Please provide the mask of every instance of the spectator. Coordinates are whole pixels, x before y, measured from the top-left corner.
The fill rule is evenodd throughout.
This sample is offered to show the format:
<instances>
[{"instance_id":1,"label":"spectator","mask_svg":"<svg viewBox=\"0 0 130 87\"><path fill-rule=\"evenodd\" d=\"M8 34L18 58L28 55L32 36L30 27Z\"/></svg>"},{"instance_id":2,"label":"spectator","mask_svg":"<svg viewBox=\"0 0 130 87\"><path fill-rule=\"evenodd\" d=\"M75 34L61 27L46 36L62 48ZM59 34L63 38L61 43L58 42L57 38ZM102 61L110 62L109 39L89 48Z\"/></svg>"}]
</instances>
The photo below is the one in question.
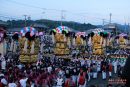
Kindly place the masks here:
<instances>
[{"instance_id":1,"label":"spectator","mask_svg":"<svg viewBox=\"0 0 130 87\"><path fill-rule=\"evenodd\" d=\"M26 83L28 79L27 77L26 79L25 75L21 80L20 78L20 82L19 80L21 86L24 87L26 87Z\"/></svg>"}]
</instances>

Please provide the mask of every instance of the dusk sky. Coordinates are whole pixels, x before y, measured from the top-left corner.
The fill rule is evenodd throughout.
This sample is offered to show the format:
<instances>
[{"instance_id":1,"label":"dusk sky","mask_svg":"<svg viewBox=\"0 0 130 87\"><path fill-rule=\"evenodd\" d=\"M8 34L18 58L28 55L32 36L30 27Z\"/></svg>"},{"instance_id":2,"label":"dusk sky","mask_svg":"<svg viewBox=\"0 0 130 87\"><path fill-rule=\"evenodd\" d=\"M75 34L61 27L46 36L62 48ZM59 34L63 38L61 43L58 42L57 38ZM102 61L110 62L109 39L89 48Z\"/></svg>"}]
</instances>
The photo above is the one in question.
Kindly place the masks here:
<instances>
[{"instance_id":1,"label":"dusk sky","mask_svg":"<svg viewBox=\"0 0 130 87\"><path fill-rule=\"evenodd\" d=\"M10 17L18 19L24 19L24 14L29 15L30 15L33 20L39 19L44 18L42 19L60 20L61 20L61 11L59 10L65 10L63 13L64 19L62 20L67 21L72 21L84 23L101 24L102 24L102 19L106 19L106 22L109 21L109 14L112 13L112 22L114 22L124 24L125 22L128 23L130 22L130 10L129 8L130 4L130 0L0 0L0 19L8 19L10 18L1 17L3 16ZM41 8L46 8L44 9Z\"/></svg>"}]
</instances>

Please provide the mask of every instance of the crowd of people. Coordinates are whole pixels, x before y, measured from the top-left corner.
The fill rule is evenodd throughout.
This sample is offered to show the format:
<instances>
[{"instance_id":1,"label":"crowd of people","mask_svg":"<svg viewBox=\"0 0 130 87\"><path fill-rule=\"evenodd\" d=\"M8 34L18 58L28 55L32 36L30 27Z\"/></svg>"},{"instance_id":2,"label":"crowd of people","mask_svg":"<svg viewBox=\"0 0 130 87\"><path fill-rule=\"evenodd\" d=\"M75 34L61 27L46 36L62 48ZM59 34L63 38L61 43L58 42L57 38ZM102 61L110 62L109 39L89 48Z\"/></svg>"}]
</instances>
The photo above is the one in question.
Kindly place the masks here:
<instances>
[{"instance_id":1,"label":"crowd of people","mask_svg":"<svg viewBox=\"0 0 130 87\"><path fill-rule=\"evenodd\" d=\"M79 58L75 57L70 60L70 59L57 58L56 56L49 57L45 57L43 56L39 58L38 57L37 63L29 64L30 63L23 64L19 61L18 57L14 59L15 58L9 58L3 57L0 53L0 69L1 67L0 74L0 87L42 87L89 87L89 86L88 82L92 80L93 79L97 79L99 76L100 73L102 75L102 79L105 80L108 78L112 78L114 73L118 73L118 77L119 76L121 75L123 66L117 61L111 61L108 59L102 57L98 57L95 61L95 59L85 58ZM95 87L97 86L93 86L91 87Z\"/></svg>"}]
</instances>

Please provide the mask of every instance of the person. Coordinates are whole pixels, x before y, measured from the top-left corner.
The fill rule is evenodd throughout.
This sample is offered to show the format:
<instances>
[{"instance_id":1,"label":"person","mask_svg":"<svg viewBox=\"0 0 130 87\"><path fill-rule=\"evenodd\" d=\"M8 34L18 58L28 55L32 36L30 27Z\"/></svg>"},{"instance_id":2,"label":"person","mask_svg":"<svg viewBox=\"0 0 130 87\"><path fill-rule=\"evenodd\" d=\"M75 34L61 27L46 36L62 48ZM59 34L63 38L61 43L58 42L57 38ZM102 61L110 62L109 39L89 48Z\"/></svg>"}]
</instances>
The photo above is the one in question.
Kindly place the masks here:
<instances>
[{"instance_id":1,"label":"person","mask_svg":"<svg viewBox=\"0 0 130 87\"><path fill-rule=\"evenodd\" d=\"M0 54L0 60L3 58L1 52Z\"/></svg>"},{"instance_id":2,"label":"person","mask_svg":"<svg viewBox=\"0 0 130 87\"><path fill-rule=\"evenodd\" d=\"M5 86L7 86L8 83L4 76L1 76L1 83Z\"/></svg>"},{"instance_id":3,"label":"person","mask_svg":"<svg viewBox=\"0 0 130 87\"><path fill-rule=\"evenodd\" d=\"M105 80L106 78L106 65L103 65L102 70L102 79Z\"/></svg>"},{"instance_id":4,"label":"person","mask_svg":"<svg viewBox=\"0 0 130 87\"><path fill-rule=\"evenodd\" d=\"M113 64L109 63L109 68L108 66L109 70L109 76L111 79L112 75L112 65Z\"/></svg>"},{"instance_id":5,"label":"person","mask_svg":"<svg viewBox=\"0 0 130 87\"><path fill-rule=\"evenodd\" d=\"M1 60L2 61L1 64L1 68L2 70L6 70L6 61L3 57Z\"/></svg>"},{"instance_id":6,"label":"person","mask_svg":"<svg viewBox=\"0 0 130 87\"><path fill-rule=\"evenodd\" d=\"M90 81L91 77L91 68L89 66L87 72L88 77L88 81Z\"/></svg>"},{"instance_id":7,"label":"person","mask_svg":"<svg viewBox=\"0 0 130 87\"><path fill-rule=\"evenodd\" d=\"M39 51L38 56L38 61L42 62L41 61L43 58L42 53L43 52Z\"/></svg>"},{"instance_id":8,"label":"person","mask_svg":"<svg viewBox=\"0 0 130 87\"><path fill-rule=\"evenodd\" d=\"M73 69L72 79L75 84L76 84L77 80L77 73L76 69Z\"/></svg>"},{"instance_id":9,"label":"person","mask_svg":"<svg viewBox=\"0 0 130 87\"><path fill-rule=\"evenodd\" d=\"M113 63L114 68L114 72L116 75L117 71L117 61L116 59Z\"/></svg>"},{"instance_id":10,"label":"person","mask_svg":"<svg viewBox=\"0 0 130 87\"><path fill-rule=\"evenodd\" d=\"M0 81L0 87L4 87L4 86Z\"/></svg>"},{"instance_id":11,"label":"person","mask_svg":"<svg viewBox=\"0 0 130 87\"><path fill-rule=\"evenodd\" d=\"M11 78L10 84L9 82L8 87L17 87L16 82L15 84Z\"/></svg>"},{"instance_id":12,"label":"person","mask_svg":"<svg viewBox=\"0 0 130 87\"><path fill-rule=\"evenodd\" d=\"M65 87L76 87L76 85L70 76L69 79L68 77L65 83Z\"/></svg>"},{"instance_id":13,"label":"person","mask_svg":"<svg viewBox=\"0 0 130 87\"><path fill-rule=\"evenodd\" d=\"M33 80L30 82L31 86L32 87L36 87L35 84L35 82Z\"/></svg>"},{"instance_id":14,"label":"person","mask_svg":"<svg viewBox=\"0 0 130 87\"><path fill-rule=\"evenodd\" d=\"M51 73L52 71L52 66L51 65L48 67L47 68L48 73Z\"/></svg>"},{"instance_id":15,"label":"person","mask_svg":"<svg viewBox=\"0 0 130 87\"><path fill-rule=\"evenodd\" d=\"M64 83L63 78L60 77L62 76L59 76L56 81L57 83L56 87L62 87L63 83Z\"/></svg>"},{"instance_id":16,"label":"person","mask_svg":"<svg viewBox=\"0 0 130 87\"><path fill-rule=\"evenodd\" d=\"M122 73L122 68L119 64L117 69L118 73L118 77L120 77Z\"/></svg>"},{"instance_id":17,"label":"person","mask_svg":"<svg viewBox=\"0 0 130 87\"><path fill-rule=\"evenodd\" d=\"M101 70L101 61L99 59L97 62L97 72L100 72Z\"/></svg>"},{"instance_id":18,"label":"person","mask_svg":"<svg viewBox=\"0 0 130 87\"><path fill-rule=\"evenodd\" d=\"M22 64L20 64L18 65L16 66L21 70L23 68Z\"/></svg>"},{"instance_id":19,"label":"person","mask_svg":"<svg viewBox=\"0 0 130 87\"><path fill-rule=\"evenodd\" d=\"M20 81L19 81L21 86L24 87L26 87L26 83L28 79L28 77L27 79L24 75L24 78L20 79Z\"/></svg>"},{"instance_id":20,"label":"person","mask_svg":"<svg viewBox=\"0 0 130 87\"><path fill-rule=\"evenodd\" d=\"M97 68L95 63L93 66L93 78L96 79L97 77Z\"/></svg>"},{"instance_id":21,"label":"person","mask_svg":"<svg viewBox=\"0 0 130 87\"><path fill-rule=\"evenodd\" d=\"M82 71L78 77L78 87L86 87L86 80L84 74L83 76L83 72Z\"/></svg>"}]
</instances>

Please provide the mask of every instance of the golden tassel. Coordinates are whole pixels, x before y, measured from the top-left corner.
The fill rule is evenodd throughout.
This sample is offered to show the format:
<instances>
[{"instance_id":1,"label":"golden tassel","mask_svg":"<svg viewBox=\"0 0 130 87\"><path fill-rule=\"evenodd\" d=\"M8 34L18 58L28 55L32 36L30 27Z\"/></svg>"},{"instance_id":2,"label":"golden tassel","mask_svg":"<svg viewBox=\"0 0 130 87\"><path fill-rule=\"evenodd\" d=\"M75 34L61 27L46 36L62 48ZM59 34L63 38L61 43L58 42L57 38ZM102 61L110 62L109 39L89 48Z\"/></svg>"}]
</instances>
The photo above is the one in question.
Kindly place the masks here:
<instances>
[{"instance_id":1,"label":"golden tassel","mask_svg":"<svg viewBox=\"0 0 130 87\"><path fill-rule=\"evenodd\" d=\"M70 38L68 36L67 40L67 44L70 48Z\"/></svg>"},{"instance_id":2,"label":"golden tassel","mask_svg":"<svg viewBox=\"0 0 130 87\"><path fill-rule=\"evenodd\" d=\"M67 41L66 38L65 34L64 37L64 41Z\"/></svg>"},{"instance_id":3,"label":"golden tassel","mask_svg":"<svg viewBox=\"0 0 130 87\"><path fill-rule=\"evenodd\" d=\"M106 39L103 39L103 45L105 48L106 44Z\"/></svg>"},{"instance_id":4,"label":"golden tassel","mask_svg":"<svg viewBox=\"0 0 130 87\"><path fill-rule=\"evenodd\" d=\"M29 40L25 39L24 47L23 51L26 53L27 53L28 41Z\"/></svg>"},{"instance_id":5,"label":"golden tassel","mask_svg":"<svg viewBox=\"0 0 130 87\"><path fill-rule=\"evenodd\" d=\"M52 42L55 43L54 33L53 35L52 33Z\"/></svg>"},{"instance_id":6,"label":"golden tassel","mask_svg":"<svg viewBox=\"0 0 130 87\"><path fill-rule=\"evenodd\" d=\"M30 53L33 54L34 54L34 41L32 41L31 49Z\"/></svg>"},{"instance_id":7,"label":"golden tassel","mask_svg":"<svg viewBox=\"0 0 130 87\"><path fill-rule=\"evenodd\" d=\"M117 44L119 44L119 40L117 38Z\"/></svg>"},{"instance_id":8,"label":"golden tassel","mask_svg":"<svg viewBox=\"0 0 130 87\"><path fill-rule=\"evenodd\" d=\"M73 38L73 46L75 46L75 38Z\"/></svg>"},{"instance_id":9,"label":"golden tassel","mask_svg":"<svg viewBox=\"0 0 130 87\"><path fill-rule=\"evenodd\" d=\"M0 45L0 52L3 56L4 52L3 47L3 42L1 42Z\"/></svg>"},{"instance_id":10,"label":"golden tassel","mask_svg":"<svg viewBox=\"0 0 130 87\"><path fill-rule=\"evenodd\" d=\"M86 40L83 40L84 44L85 47L86 45Z\"/></svg>"},{"instance_id":11,"label":"golden tassel","mask_svg":"<svg viewBox=\"0 0 130 87\"><path fill-rule=\"evenodd\" d=\"M89 38L88 45L92 45L91 38L90 36Z\"/></svg>"},{"instance_id":12,"label":"golden tassel","mask_svg":"<svg viewBox=\"0 0 130 87\"><path fill-rule=\"evenodd\" d=\"M80 36L81 42L82 46L83 44L83 40Z\"/></svg>"},{"instance_id":13,"label":"golden tassel","mask_svg":"<svg viewBox=\"0 0 130 87\"><path fill-rule=\"evenodd\" d=\"M103 39L103 37L99 37L101 38L100 41L101 39L100 44L101 45L102 45Z\"/></svg>"}]
</instances>

